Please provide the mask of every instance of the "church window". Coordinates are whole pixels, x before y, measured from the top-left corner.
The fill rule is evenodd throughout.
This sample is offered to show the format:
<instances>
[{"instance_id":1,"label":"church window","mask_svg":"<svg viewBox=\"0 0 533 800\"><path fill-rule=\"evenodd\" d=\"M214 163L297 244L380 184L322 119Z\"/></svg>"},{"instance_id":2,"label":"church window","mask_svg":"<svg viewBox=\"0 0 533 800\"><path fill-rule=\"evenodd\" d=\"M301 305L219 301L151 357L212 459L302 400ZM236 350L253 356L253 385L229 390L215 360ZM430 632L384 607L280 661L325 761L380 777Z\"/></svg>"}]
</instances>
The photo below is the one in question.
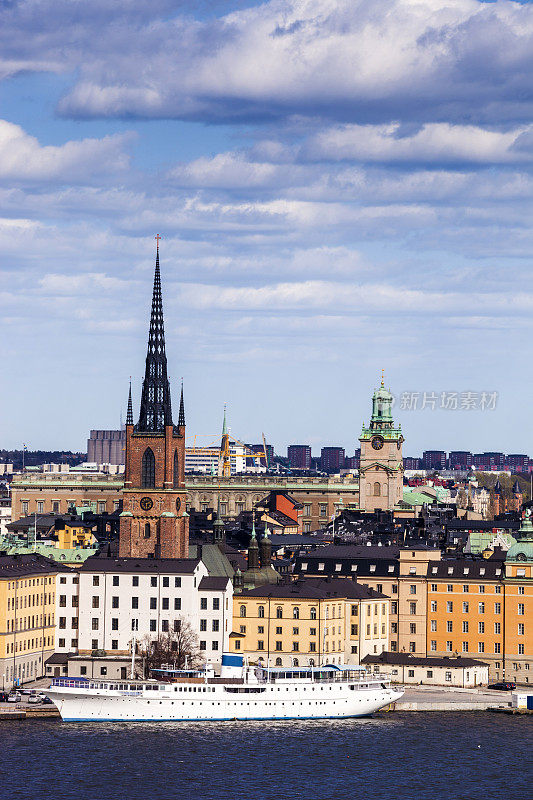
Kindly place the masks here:
<instances>
[{"instance_id":1,"label":"church window","mask_svg":"<svg viewBox=\"0 0 533 800\"><path fill-rule=\"evenodd\" d=\"M283 617L283 610L281 606L278 606L276 609L276 617L279 619Z\"/></svg>"},{"instance_id":2,"label":"church window","mask_svg":"<svg viewBox=\"0 0 533 800\"><path fill-rule=\"evenodd\" d=\"M310 617L312 620L316 620L316 607L315 609L314 607L310 609Z\"/></svg>"},{"instance_id":3,"label":"church window","mask_svg":"<svg viewBox=\"0 0 533 800\"><path fill-rule=\"evenodd\" d=\"M149 539L150 537L150 524L148 523L146 523L144 527L144 537L145 539Z\"/></svg>"},{"instance_id":4,"label":"church window","mask_svg":"<svg viewBox=\"0 0 533 800\"><path fill-rule=\"evenodd\" d=\"M141 484L142 488L155 488L155 459L154 454L151 448L147 448L144 453L142 460L142 465Z\"/></svg>"},{"instance_id":5,"label":"church window","mask_svg":"<svg viewBox=\"0 0 533 800\"><path fill-rule=\"evenodd\" d=\"M173 467L173 488L179 488L179 461L177 449L174 454Z\"/></svg>"},{"instance_id":6,"label":"church window","mask_svg":"<svg viewBox=\"0 0 533 800\"><path fill-rule=\"evenodd\" d=\"M246 617L246 607L245 605L241 605L240 608L240 617Z\"/></svg>"},{"instance_id":7,"label":"church window","mask_svg":"<svg viewBox=\"0 0 533 800\"><path fill-rule=\"evenodd\" d=\"M263 605L260 605L258 608L258 617L260 618L264 618L265 614L265 609Z\"/></svg>"},{"instance_id":8,"label":"church window","mask_svg":"<svg viewBox=\"0 0 533 800\"><path fill-rule=\"evenodd\" d=\"M298 619L299 617L299 608L297 607L293 607L293 617L294 619Z\"/></svg>"},{"instance_id":9,"label":"church window","mask_svg":"<svg viewBox=\"0 0 533 800\"><path fill-rule=\"evenodd\" d=\"M381 494L381 487L380 483L376 481L374 484L374 496L379 497Z\"/></svg>"}]
</instances>

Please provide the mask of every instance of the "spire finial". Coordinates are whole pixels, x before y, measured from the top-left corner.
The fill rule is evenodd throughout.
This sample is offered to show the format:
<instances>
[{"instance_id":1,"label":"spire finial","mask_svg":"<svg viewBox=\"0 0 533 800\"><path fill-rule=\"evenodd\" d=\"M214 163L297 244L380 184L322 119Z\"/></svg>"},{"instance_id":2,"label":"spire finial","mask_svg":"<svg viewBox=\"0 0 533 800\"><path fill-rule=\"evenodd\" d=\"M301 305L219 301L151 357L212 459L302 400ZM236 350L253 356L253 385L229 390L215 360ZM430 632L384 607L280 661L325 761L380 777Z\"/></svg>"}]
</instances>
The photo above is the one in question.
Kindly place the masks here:
<instances>
[{"instance_id":1,"label":"spire finial","mask_svg":"<svg viewBox=\"0 0 533 800\"><path fill-rule=\"evenodd\" d=\"M162 237L158 234L155 236L156 244L156 248L158 254L159 248L159 241L160 241Z\"/></svg>"},{"instance_id":2,"label":"spire finial","mask_svg":"<svg viewBox=\"0 0 533 800\"><path fill-rule=\"evenodd\" d=\"M129 384L129 388L128 401L127 410L126 425L134 425L133 416L132 402L131 381L131 375L130 377Z\"/></svg>"},{"instance_id":3,"label":"spire finial","mask_svg":"<svg viewBox=\"0 0 533 800\"><path fill-rule=\"evenodd\" d=\"M383 389L384 387L384 368L382 368L381 386Z\"/></svg>"},{"instance_id":4,"label":"spire finial","mask_svg":"<svg viewBox=\"0 0 533 800\"><path fill-rule=\"evenodd\" d=\"M178 420L178 427L185 427L184 399L183 390L183 379L182 377L181 386L181 391L180 404Z\"/></svg>"},{"instance_id":5,"label":"spire finial","mask_svg":"<svg viewBox=\"0 0 533 800\"><path fill-rule=\"evenodd\" d=\"M256 539L255 518L255 511L252 511L252 532L251 537L252 539Z\"/></svg>"}]
</instances>

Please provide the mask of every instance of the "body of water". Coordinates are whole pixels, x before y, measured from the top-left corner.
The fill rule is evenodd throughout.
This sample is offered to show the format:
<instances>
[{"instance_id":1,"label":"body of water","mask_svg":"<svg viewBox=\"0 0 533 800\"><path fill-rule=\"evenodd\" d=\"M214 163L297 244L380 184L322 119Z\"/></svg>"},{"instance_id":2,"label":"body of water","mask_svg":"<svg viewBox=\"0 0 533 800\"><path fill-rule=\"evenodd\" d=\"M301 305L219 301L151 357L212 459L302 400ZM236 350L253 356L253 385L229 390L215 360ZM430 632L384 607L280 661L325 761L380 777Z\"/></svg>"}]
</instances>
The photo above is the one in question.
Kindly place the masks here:
<instances>
[{"instance_id":1,"label":"body of water","mask_svg":"<svg viewBox=\"0 0 533 800\"><path fill-rule=\"evenodd\" d=\"M532 769L533 719L482 712L456 713L391 713L360 720L260 722L246 723L63 723L56 720L1 723L1 799L38 800L45 798L88 800L275 800L484 800L533 800Z\"/></svg>"}]
</instances>

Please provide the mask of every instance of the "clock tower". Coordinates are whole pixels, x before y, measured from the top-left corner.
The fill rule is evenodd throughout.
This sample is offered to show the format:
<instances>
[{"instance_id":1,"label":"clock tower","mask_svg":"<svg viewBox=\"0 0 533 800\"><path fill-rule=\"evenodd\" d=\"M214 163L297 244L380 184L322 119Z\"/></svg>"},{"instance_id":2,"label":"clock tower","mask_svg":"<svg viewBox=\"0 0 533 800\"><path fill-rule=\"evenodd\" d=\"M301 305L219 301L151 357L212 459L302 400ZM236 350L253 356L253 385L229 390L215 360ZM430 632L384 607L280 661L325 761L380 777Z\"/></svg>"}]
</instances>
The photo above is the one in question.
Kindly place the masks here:
<instances>
[{"instance_id":1,"label":"clock tower","mask_svg":"<svg viewBox=\"0 0 533 800\"><path fill-rule=\"evenodd\" d=\"M188 558L188 521L184 475L185 459L185 418L182 386L178 422L175 426L172 419L170 384L167 375L162 299L159 260L159 236L156 236L157 248L147 355L138 423L134 425L130 384L126 425L125 475L123 494L123 509L120 519L119 553L120 557Z\"/></svg>"},{"instance_id":2,"label":"clock tower","mask_svg":"<svg viewBox=\"0 0 533 800\"><path fill-rule=\"evenodd\" d=\"M393 395L384 387L384 382L382 377L381 386L373 393L372 406L372 415L369 427L364 426L359 440L361 448L359 476L360 509L365 511L390 510L403 498L403 465L402 448L403 438L401 426L395 427L392 416Z\"/></svg>"}]
</instances>

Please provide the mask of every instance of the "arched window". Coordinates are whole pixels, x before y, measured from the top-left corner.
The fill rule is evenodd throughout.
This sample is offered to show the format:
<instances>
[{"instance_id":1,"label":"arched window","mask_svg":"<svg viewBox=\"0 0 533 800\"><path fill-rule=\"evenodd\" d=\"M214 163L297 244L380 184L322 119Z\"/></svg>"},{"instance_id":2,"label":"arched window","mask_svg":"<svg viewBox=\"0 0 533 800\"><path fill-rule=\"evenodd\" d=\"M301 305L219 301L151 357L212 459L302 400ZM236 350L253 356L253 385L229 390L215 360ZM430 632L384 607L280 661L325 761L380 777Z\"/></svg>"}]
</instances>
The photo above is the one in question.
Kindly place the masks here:
<instances>
[{"instance_id":1,"label":"arched window","mask_svg":"<svg viewBox=\"0 0 533 800\"><path fill-rule=\"evenodd\" d=\"M246 607L245 605L241 605L240 608L240 617L246 617Z\"/></svg>"},{"instance_id":2,"label":"arched window","mask_svg":"<svg viewBox=\"0 0 533 800\"><path fill-rule=\"evenodd\" d=\"M317 617L316 608L312 607L310 610L310 616L311 620L316 620Z\"/></svg>"},{"instance_id":3,"label":"arched window","mask_svg":"<svg viewBox=\"0 0 533 800\"><path fill-rule=\"evenodd\" d=\"M177 449L174 454L173 467L173 488L179 488L179 461Z\"/></svg>"},{"instance_id":4,"label":"arched window","mask_svg":"<svg viewBox=\"0 0 533 800\"><path fill-rule=\"evenodd\" d=\"M258 608L258 614L259 618L264 618L265 614L265 610L263 605L260 605Z\"/></svg>"},{"instance_id":5,"label":"arched window","mask_svg":"<svg viewBox=\"0 0 533 800\"><path fill-rule=\"evenodd\" d=\"M283 617L283 610L281 606L278 606L276 609L276 616L279 620L280 619Z\"/></svg>"},{"instance_id":6,"label":"arched window","mask_svg":"<svg viewBox=\"0 0 533 800\"><path fill-rule=\"evenodd\" d=\"M335 607L333 604L332 609L332 618L335 618Z\"/></svg>"},{"instance_id":7,"label":"arched window","mask_svg":"<svg viewBox=\"0 0 533 800\"><path fill-rule=\"evenodd\" d=\"M381 496L381 487L380 483L376 481L374 484L374 496L378 497Z\"/></svg>"},{"instance_id":8,"label":"arched window","mask_svg":"<svg viewBox=\"0 0 533 800\"><path fill-rule=\"evenodd\" d=\"M282 666L282 659L279 657L277 657L275 662L275 666Z\"/></svg>"},{"instance_id":9,"label":"arched window","mask_svg":"<svg viewBox=\"0 0 533 800\"><path fill-rule=\"evenodd\" d=\"M141 483L142 488L155 488L155 459L153 451L148 447L144 452L142 460Z\"/></svg>"},{"instance_id":10,"label":"arched window","mask_svg":"<svg viewBox=\"0 0 533 800\"><path fill-rule=\"evenodd\" d=\"M293 607L293 619L299 619L299 608L297 607Z\"/></svg>"},{"instance_id":11,"label":"arched window","mask_svg":"<svg viewBox=\"0 0 533 800\"><path fill-rule=\"evenodd\" d=\"M299 665L299 661L296 657L294 660L293 658L293 665L294 667L298 667Z\"/></svg>"},{"instance_id":12,"label":"arched window","mask_svg":"<svg viewBox=\"0 0 533 800\"><path fill-rule=\"evenodd\" d=\"M309 659L309 665L312 667L316 666L315 665L315 663L314 659Z\"/></svg>"},{"instance_id":13,"label":"arched window","mask_svg":"<svg viewBox=\"0 0 533 800\"><path fill-rule=\"evenodd\" d=\"M144 538L149 540L151 532L150 529L150 525L149 523L145 523L144 530Z\"/></svg>"}]
</instances>

